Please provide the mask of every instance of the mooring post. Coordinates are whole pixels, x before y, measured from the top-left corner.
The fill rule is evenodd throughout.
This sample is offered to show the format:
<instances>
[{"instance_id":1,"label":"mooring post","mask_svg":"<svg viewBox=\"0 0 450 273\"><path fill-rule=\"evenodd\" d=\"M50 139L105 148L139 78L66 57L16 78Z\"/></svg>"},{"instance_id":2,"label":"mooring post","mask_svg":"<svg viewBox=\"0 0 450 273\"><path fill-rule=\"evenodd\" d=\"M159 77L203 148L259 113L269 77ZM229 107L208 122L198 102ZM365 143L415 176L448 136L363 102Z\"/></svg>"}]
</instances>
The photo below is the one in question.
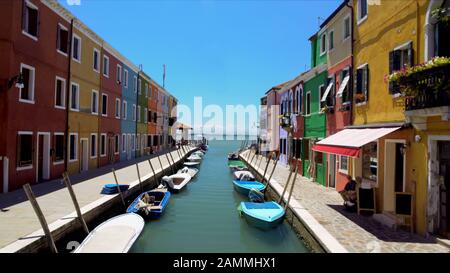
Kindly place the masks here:
<instances>
[{"instance_id":1,"label":"mooring post","mask_svg":"<svg viewBox=\"0 0 450 273\"><path fill-rule=\"evenodd\" d=\"M268 186L273 175L277 165L279 158L279 153L276 153L276 158L273 169L272 168L271 173L267 181L266 186L267 188L267 184Z\"/></svg>"},{"instance_id":2,"label":"mooring post","mask_svg":"<svg viewBox=\"0 0 450 273\"><path fill-rule=\"evenodd\" d=\"M176 165L176 164L172 155L172 152L169 152L170 158L171 158L174 165Z\"/></svg>"},{"instance_id":3,"label":"mooring post","mask_svg":"<svg viewBox=\"0 0 450 273\"><path fill-rule=\"evenodd\" d=\"M112 170L114 176L115 182L117 186L118 191L120 195L122 202L123 204L125 208L126 206L126 204L124 199L123 194L120 188L118 180L116 175L115 170L114 168L110 169Z\"/></svg>"},{"instance_id":4,"label":"mooring post","mask_svg":"<svg viewBox=\"0 0 450 273\"><path fill-rule=\"evenodd\" d=\"M253 156L250 161L249 165L251 166L251 162L252 163L254 158L256 155L256 150Z\"/></svg>"},{"instance_id":5,"label":"mooring post","mask_svg":"<svg viewBox=\"0 0 450 273\"><path fill-rule=\"evenodd\" d=\"M261 181L264 185L265 176L268 169L268 168L271 158L273 152L268 153L270 154L270 157L267 158L267 161L265 169L263 174L262 181Z\"/></svg>"},{"instance_id":6,"label":"mooring post","mask_svg":"<svg viewBox=\"0 0 450 273\"><path fill-rule=\"evenodd\" d=\"M143 192L143 188L140 174L138 163L136 163L136 166L138 178L139 184L141 190L141 194Z\"/></svg>"},{"instance_id":7,"label":"mooring post","mask_svg":"<svg viewBox=\"0 0 450 273\"><path fill-rule=\"evenodd\" d=\"M29 184L24 184L23 188L32 206L38 218L45 235L49 246L50 248L53 253L58 253L58 251L55 244L47 223L45 218L35 197Z\"/></svg>"},{"instance_id":8,"label":"mooring post","mask_svg":"<svg viewBox=\"0 0 450 273\"><path fill-rule=\"evenodd\" d=\"M293 169L296 169L291 167L293 166L290 166L290 170L289 175L288 177L282 193L279 198L278 202L281 206L281 203L283 199L283 197L286 191L290 181L293 171Z\"/></svg>"},{"instance_id":9,"label":"mooring post","mask_svg":"<svg viewBox=\"0 0 450 273\"><path fill-rule=\"evenodd\" d=\"M180 149L176 149L177 153L179 157L178 160L181 160L181 154Z\"/></svg>"},{"instance_id":10,"label":"mooring post","mask_svg":"<svg viewBox=\"0 0 450 273\"><path fill-rule=\"evenodd\" d=\"M155 171L153 166L151 162L151 159L148 159L149 164L151 168L153 174L153 178L156 186L157 186L159 185L158 180L157 180Z\"/></svg>"},{"instance_id":11,"label":"mooring post","mask_svg":"<svg viewBox=\"0 0 450 273\"><path fill-rule=\"evenodd\" d=\"M165 175L165 171L163 166L159 155L157 155L158 160L161 167L161 171L163 175Z\"/></svg>"},{"instance_id":12,"label":"mooring post","mask_svg":"<svg viewBox=\"0 0 450 273\"><path fill-rule=\"evenodd\" d=\"M290 201L293 191L293 190L297 176L298 172L298 165L299 164L295 163L296 164L294 177L292 182L291 185L291 186L287 202L285 204L284 209L286 210L287 207Z\"/></svg>"},{"instance_id":13,"label":"mooring post","mask_svg":"<svg viewBox=\"0 0 450 273\"><path fill-rule=\"evenodd\" d=\"M166 152L165 154L166 158L169 164L170 168L172 172L173 175L174 173L174 171L172 163L171 163L168 155L167 154Z\"/></svg>"},{"instance_id":14,"label":"mooring post","mask_svg":"<svg viewBox=\"0 0 450 273\"><path fill-rule=\"evenodd\" d=\"M89 230L82 214L75 194L70 180L69 176L67 172L64 172L63 175L63 180L68 190L75 208L77 215L78 219L86 233L89 234Z\"/></svg>"}]
</instances>

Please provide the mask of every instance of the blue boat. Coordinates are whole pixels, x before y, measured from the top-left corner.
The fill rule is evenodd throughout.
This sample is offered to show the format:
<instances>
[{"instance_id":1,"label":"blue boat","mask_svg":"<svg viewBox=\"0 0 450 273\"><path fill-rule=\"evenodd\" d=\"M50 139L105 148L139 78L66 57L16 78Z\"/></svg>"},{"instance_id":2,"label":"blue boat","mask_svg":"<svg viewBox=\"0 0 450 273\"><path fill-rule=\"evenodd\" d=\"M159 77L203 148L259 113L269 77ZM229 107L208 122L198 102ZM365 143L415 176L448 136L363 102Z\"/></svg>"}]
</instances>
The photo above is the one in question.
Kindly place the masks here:
<instances>
[{"instance_id":1,"label":"blue boat","mask_svg":"<svg viewBox=\"0 0 450 273\"><path fill-rule=\"evenodd\" d=\"M118 191L117 184L105 184L102 189L101 194L114 194L118 193ZM129 185L120 184L119 187L122 192L128 190L129 186Z\"/></svg>"},{"instance_id":2,"label":"blue boat","mask_svg":"<svg viewBox=\"0 0 450 273\"><path fill-rule=\"evenodd\" d=\"M129 206L126 211L128 213L136 213L140 215L145 219L155 219L160 217L163 213L169 202L170 196L171 196L170 192L165 189L157 189L155 190L149 191L141 193Z\"/></svg>"},{"instance_id":3,"label":"blue boat","mask_svg":"<svg viewBox=\"0 0 450 273\"><path fill-rule=\"evenodd\" d=\"M239 210L241 211L248 223L258 228L263 229L270 229L275 227L283 221L284 216L285 212L284 208L277 203L273 201L269 202L258 203L248 202L241 202Z\"/></svg>"},{"instance_id":4,"label":"blue boat","mask_svg":"<svg viewBox=\"0 0 450 273\"><path fill-rule=\"evenodd\" d=\"M251 189L256 189L254 190L262 191L265 189L265 185L263 183L256 181L250 181L234 180L233 182L235 190L240 193L246 196L248 196Z\"/></svg>"}]
</instances>

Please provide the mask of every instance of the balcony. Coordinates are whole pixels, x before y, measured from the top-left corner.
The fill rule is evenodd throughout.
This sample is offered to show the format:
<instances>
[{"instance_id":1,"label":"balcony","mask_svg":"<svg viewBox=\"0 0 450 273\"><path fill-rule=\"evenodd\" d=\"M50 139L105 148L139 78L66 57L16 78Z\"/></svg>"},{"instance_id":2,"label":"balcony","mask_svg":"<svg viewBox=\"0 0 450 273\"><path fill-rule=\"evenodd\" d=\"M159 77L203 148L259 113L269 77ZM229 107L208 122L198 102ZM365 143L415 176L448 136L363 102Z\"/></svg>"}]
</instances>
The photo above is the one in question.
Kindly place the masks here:
<instances>
[{"instance_id":1,"label":"balcony","mask_svg":"<svg viewBox=\"0 0 450 273\"><path fill-rule=\"evenodd\" d=\"M400 90L404 93L406 93L405 100L405 111L410 111L422 109L446 106L450 106L450 80L449 82L450 65L437 67L413 74L403 79L399 80Z\"/></svg>"}]
</instances>

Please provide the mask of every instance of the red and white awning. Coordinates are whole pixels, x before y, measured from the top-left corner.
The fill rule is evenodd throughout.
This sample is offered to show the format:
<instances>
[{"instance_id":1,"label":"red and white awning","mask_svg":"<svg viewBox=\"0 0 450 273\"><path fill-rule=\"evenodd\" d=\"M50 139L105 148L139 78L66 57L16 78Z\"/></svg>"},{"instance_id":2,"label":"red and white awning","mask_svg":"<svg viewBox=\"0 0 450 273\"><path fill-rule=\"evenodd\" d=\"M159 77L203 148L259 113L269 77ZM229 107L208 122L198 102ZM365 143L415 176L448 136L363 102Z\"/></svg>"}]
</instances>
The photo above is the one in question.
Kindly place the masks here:
<instances>
[{"instance_id":1,"label":"red and white awning","mask_svg":"<svg viewBox=\"0 0 450 273\"><path fill-rule=\"evenodd\" d=\"M392 127L388 128L373 128L351 129L345 129L318 142L313 146L312 150L319 152L323 152L328 153L353 157L359 157L360 153L360 148L365 145L380 138L401 128L402 127Z\"/></svg>"}]
</instances>

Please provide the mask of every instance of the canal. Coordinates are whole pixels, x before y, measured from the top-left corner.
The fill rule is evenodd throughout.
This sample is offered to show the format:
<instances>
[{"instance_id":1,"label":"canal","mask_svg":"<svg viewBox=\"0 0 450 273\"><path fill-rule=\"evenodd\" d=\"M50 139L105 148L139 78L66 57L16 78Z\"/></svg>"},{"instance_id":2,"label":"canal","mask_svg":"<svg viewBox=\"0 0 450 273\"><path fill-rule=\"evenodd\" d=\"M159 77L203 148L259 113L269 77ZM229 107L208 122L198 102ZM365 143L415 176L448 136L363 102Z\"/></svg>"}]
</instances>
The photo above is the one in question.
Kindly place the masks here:
<instances>
[{"instance_id":1,"label":"canal","mask_svg":"<svg viewBox=\"0 0 450 273\"><path fill-rule=\"evenodd\" d=\"M250 252L310 252L286 221L273 230L263 231L248 225L244 218L240 217L237 208L240 202L248 199L234 191L232 184L232 175L227 166L227 153L239 149L240 141L210 141L209 150L199 168L200 172L186 187L183 191L177 194L173 194L164 215L160 219L147 222L144 230L130 252L149 252L154 253L161 252L172 253L195 252L215 253L222 252L237 252L241 253Z\"/></svg>"}]
</instances>

